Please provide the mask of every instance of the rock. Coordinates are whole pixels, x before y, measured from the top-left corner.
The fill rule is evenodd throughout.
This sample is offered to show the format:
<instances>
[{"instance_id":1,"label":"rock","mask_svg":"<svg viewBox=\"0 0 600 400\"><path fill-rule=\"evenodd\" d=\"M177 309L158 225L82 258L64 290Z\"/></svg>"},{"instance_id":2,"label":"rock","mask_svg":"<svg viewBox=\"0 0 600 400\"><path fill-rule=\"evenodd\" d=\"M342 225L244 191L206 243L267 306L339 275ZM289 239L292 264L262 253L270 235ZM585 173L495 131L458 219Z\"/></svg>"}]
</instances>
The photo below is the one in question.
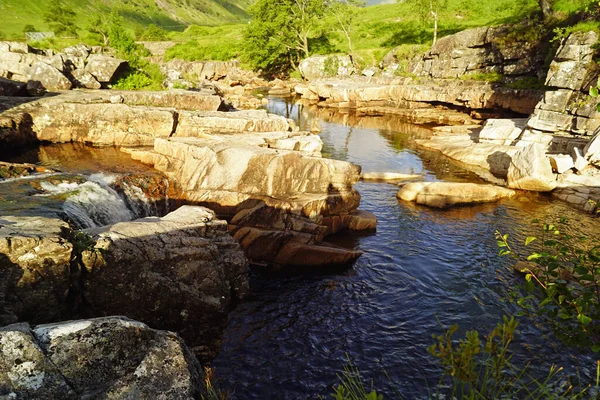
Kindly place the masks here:
<instances>
[{"instance_id":1,"label":"rock","mask_svg":"<svg viewBox=\"0 0 600 400\"><path fill-rule=\"evenodd\" d=\"M550 155L549 157L552 168L554 173L562 174L570 170L575 167L573 159L570 155L560 154L555 155Z\"/></svg>"},{"instance_id":2,"label":"rock","mask_svg":"<svg viewBox=\"0 0 600 400\"><path fill-rule=\"evenodd\" d=\"M123 97L124 102L131 105L142 105L146 106L176 108L178 110L203 111L216 111L222 108L223 99L217 95L204 92L200 92L181 90L171 90L169 91L124 91L116 92Z\"/></svg>"},{"instance_id":3,"label":"rock","mask_svg":"<svg viewBox=\"0 0 600 400\"><path fill-rule=\"evenodd\" d=\"M22 82L18 82L14 81L4 78L0 77L0 96L22 96L27 94L26 88L26 84Z\"/></svg>"},{"instance_id":4,"label":"rock","mask_svg":"<svg viewBox=\"0 0 600 400\"><path fill-rule=\"evenodd\" d=\"M349 215L349 220L347 229L357 231L362 231L375 230L377 225L377 217L372 213L367 211L361 210L357 210Z\"/></svg>"},{"instance_id":5,"label":"rock","mask_svg":"<svg viewBox=\"0 0 600 400\"><path fill-rule=\"evenodd\" d=\"M375 67L370 67L366 68L361 71L361 75L368 77L371 77L376 75L379 71L379 69Z\"/></svg>"},{"instance_id":6,"label":"rock","mask_svg":"<svg viewBox=\"0 0 600 400\"><path fill-rule=\"evenodd\" d=\"M583 150L585 157L589 162L591 164L595 166L600 168L600 128L595 133L593 137Z\"/></svg>"},{"instance_id":7,"label":"rock","mask_svg":"<svg viewBox=\"0 0 600 400\"><path fill-rule=\"evenodd\" d=\"M95 77L98 82L103 83L109 83L116 77L117 73L125 67L127 63L127 61L99 54L93 54L88 57L86 67L85 65L85 70Z\"/></svg>"},{"instance_id":8,"label":"rock","mask_svg":"<svg viewBox=\"0 0 600 400\"><path fill-rule=\"evenodd\" d=\"M398 173L386 172L363 172L361 175L361 180L365 181L376 182L396 182L400 181L409 180L422 179L421 175L402 174Z\"/></svg>"},{"instance_id":9,"label":"rock","mask_svg":"<svg viewBox=\"0 0 600 400\"><path fill-rule=\"evenodd\" d=\"M600 199L600 175L588 176L579 174L559 175L557 189L551 194L556 198L567 203L571 206L585 212L592 214L596 214L599 209L598 199Z\"/></svg>"},{"instance_id":10,"label":"rock","mask_svg":"<svg viewBox=\"0 0 600 400\"><path fill-rule=\"evenodd\" d=\"M429 182L416 182L404 185L397 194L397 198L406 201L413 201L419 204L437 208L444 208L489 202L494 202L504 198L511 198L516 193L512 190L492 185L485 185L469 183Z\"/></svg>"},{"instance_id":11,"label":"rock","mask_svg":"<svg viewBox=\"0 0 600 400\"><path fill-rule=\"evenodd\" d=\"M64 48L63 52L68 55L81 58L86 60L91 53L91 48L88 46L83 44L79 44L77 45Z\"/></svg>"},{"instance_id":12,"label":"rock","mask_svg":"<svg viewBox=\"0 0 600 400\"><path fill-rule=\"evenodd\" d=\"M26 54L30 52L30 49L26 42L8 41L1 41L0 44L0 53L10 52L15 53L19 53Z\"/></svg>"},{"instance_id":13,"label":"rock","mask_svg":"<svg viewBox=\"0 0 600 400\"><path fill-rule=\"evenodd\" d=\"M354 66L350 57L346 55L334 55L320 56L312 56L301 61L299 65L299 69L305 80L313 80L319 78L335 76L347 76L356 73Z\"/></svg>"},{"instance_id":14,"label":"rock","mask_svg":"<svg viewBox=\"0 0 600 400\"><path fill-rule=\"evenodd\" d=\"M80 69L75 69L71 74L73 83L75 87L85 88L90 89L101 89L101 84L96 80L92 74L84 70Z\"/></svg>"},{"instance_id":15,"label":"rock","mask_svg":"<svg viewBox=\"0 0 600 400\"><path fill-rule=\"evenodd\" d=\"M41 95L48 91L58 91L71 89L72 85L70 81L57 69L43 62L38 62L33 64L28 75L27 89L30 94L35 95Z\"/></svg>"},{"instance_id":16,"label":"rock","mask_svg":"<svg viewBox=\"0 0 600 400\"><path fill-rule=\"evenodd\" d=\"M0 114L0 152L10 151L14 149L30 145L37 143L37 138L33 128L33 122L31 116L26 113L11 110Z\"/></svg>"},{"instance_id":17,"label":"rock","mask_svg":"<svg viewBox=\"0 0 600 400\"><path fill-rule=\"evenodd\" d=\"M71 265L73 245L62 236L69 231L69 225L57 218L0 216L0 270L3 278L0 282L0 326L22 320L44 322L60 319L69 309L68 298L72 280L78 275L77 268Z\"/></svg>"},{"instance_id":18,"label":"rock","mask_svg":"<svg viewBox=\"0 0 600 400\"><path fill-rule=\"evenodd\" d=\"M47 102L31 112L38 140L56 143L81 142L107 146L152 146L156 137L169 137L172 132L175 119L173 110L130 106L125 104L84 104L60 102Z\"/></svg>"},{"instance_id":19,"label":"rock","mask_svg":"<svg viewBox=\"0 0 600 400\"><path fill-rule=\"evenodd\" d=\"M595 31L588 32L572 32L560 46L554 59L551 64L546 80L546 85L551 87L564 88L574 90L587 90L596 80L600 71L600 68L594 60L595 52L594 45L598 42L599 36Z\"/></svg>"},{"instance_id":20,"label":"rock","mask_svg":"<svg viewBox=\"0 0 600 400\"><path fill-rule=\"evenodd\" d=\"M202 207L184 206L162 218L151 217L86 231L97 242L93 250L83 252L82 259L87 272L83 290L86 301L94 312L101 315L123 314L157 327L178 332L202 359L207 360L214 356L220 345L220 340L228 312L238 300L244 297L248 290L248 276L247 261L240 247L227 233L227 222L216 219L214 212Z\"/></svg>"},{"instance_id":21,"label":"rock","mask_svg":"<svg viewBox=\"0 0 600 400\"><path fill-rule=\"evenodd\" d=\"M578 171L582 171L586 169L589 165L588 161L586 159L583 155L581 149L577 147L576 146L573 150L573 156L575 169Z\"/></svg>"},{"instance_id":22,"label":"rock","mask_svg":"<svg viewBox=\"0 0 600 400\"><path fill-rule=\"evenodd\" d=\"M537 144L532 144L520 150L513 155L508 169L507 178L509 188L543 192L550 191L556 188L556 179L552 172L552 168L548 159L546 158L544 146Z\"/></svg>"},{"instance_id":23,"label":"rock","mask_svg":"<svg viewBox=\"0 0 600 400\"><path fill-rule=\"evenodd\" d=\"M190 137L201 136L207 132L222 133L255 132L265 132L288 131L290 127L288 120L283 117L269 114L264 110L249 110L225 113L221 112L214 113L208 112L180 112L178 122L177 129L175 133L175 137Z\"/></svg>"},{"instance_id":24,"label":"rock","mask_svg":"<svg viewBox=\"0 0 600 400\"><path fill-rule=\"evenodd\" d=\"M479 135L479 140L483 142L487 142L504 145L510 145L519 138L528 119L488 119L485 124Z\"/></svg>"},{"instance_id":25,"label":"rock","mask_svg":"<svg viewBox=\"0 0 600 400\"><path fill-rule=\"evenodd\" d=\"M0 161L0 181L5 179L21 177L26 176L39 172L52 172L52 171L43 167L39 167L33 164L8 163Z\"/></svg>"},{"instance_id":26,"label":"rock","mask_svg":"<svg viewBox=\"0 0 600 400\"><path fill-rule=\"evenodd\" d=\"M0 393L4 392L8 398L71 399L94 398L127 398L134 397L164 399L186 399L201 397L204 375L201 366L178 336L174 333L151 329L145 324L122 317L109 317L87 320L72 321L32 327L25 323L0 328L0 370L7 372L0 375Z\"/></svg>"}]
</instances>

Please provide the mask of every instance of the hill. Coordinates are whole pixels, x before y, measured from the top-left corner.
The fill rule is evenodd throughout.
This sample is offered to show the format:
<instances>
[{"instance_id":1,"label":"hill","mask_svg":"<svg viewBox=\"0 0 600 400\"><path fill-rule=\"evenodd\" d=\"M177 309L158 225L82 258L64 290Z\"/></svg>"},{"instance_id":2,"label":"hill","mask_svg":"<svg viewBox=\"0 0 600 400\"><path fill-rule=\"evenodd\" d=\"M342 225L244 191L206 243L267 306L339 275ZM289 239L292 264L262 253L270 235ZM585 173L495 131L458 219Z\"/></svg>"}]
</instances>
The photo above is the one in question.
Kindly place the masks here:
<instances>
[{"instance_id":1,"label":"hill","mask_svg":"<svg viewBox=\"0 0 600 400\"><path fill-rule=\"evenodd\" d=\"M153 24L160 26L167 30L174 31L183 31L188 25L217 25L245 21L248 17L245 10L251 4L252 0L109 0L63 0L63 3L77 13L77 24L82 30L86 26L91 15L98 13L108 13L116 9L124 19L126 27L131 30ZM23 29L27 25L33 25L39 32L48 30L47 24L43 22L43 16L46 11L51 0L0 0L0 14L3 20L0 28L0 32L9 37L21 38Z\"/></svg>"}]
</instances>

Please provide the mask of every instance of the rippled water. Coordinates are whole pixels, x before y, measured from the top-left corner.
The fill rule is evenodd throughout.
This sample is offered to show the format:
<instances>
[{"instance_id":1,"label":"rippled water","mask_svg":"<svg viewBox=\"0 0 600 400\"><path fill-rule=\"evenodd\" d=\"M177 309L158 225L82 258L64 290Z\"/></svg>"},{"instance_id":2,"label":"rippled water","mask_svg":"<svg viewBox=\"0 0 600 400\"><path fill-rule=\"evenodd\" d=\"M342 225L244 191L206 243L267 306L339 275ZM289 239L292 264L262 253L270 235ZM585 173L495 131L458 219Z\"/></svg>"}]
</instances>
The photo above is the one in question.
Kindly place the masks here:
<instances>
[{"instance_id":1,"label":"rippled water","mask_svg":"<svg viewBox=\"0 0 600 400\"><path fill-rule=\"evenodd\" d=\"M361 208L375 213L379 220L377 233L369 235L342 235L331 239L336 243L360 249L365 253L350 270L342 273L325 273L313 276L275 278L252 276L250 297L231 314L222 350L213 364L221 385L229 389L233 399L301 399L327 397L348 357L356 364L365 379L373 379L375 387L389 398L396 398L396 389L405 399L426 398L435 391L440 371L425 350L432 343L431 334L443 333L443 327L457 322L463 331L474 328L488 333L505 313L515 313L515 308L503 300L507 290L521 282L509 268L509 260L498 257L494 234L496 228L518 239L532 232L532 218L549 219L558 215L570 217L586 233L597 236L597 221L543 195L526 194L502 203L438 211L396 201L397 188L393 185L361 183L356 186L362 196ZM476 176L437 154L420 151L413 144L412 139L428 134L427 130L383 118L357 118L329 112L302 110L275 99L269 106L271 111L300 120L300 125L307 124L310 118L321 118L326 152L331 157L358 163L367 171L384 171L423 174L426 180L478 181ZM595 360L592 354L564 348L547 329L522 318L518 338L514 345L518 359L531 361L538 371L546 371L553 362L565 366L571 374L580 369L585 379L595 375Z\"/></svg>"}]
</instances>

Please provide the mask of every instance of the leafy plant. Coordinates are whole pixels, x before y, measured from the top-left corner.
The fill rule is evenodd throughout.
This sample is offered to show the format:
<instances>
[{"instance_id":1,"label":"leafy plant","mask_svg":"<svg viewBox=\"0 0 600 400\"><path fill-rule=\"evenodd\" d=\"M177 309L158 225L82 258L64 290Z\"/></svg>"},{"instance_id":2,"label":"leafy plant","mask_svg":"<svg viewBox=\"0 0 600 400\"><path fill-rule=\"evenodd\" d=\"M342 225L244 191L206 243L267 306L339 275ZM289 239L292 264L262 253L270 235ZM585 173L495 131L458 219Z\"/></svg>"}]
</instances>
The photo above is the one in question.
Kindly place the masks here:
<instances>
[{"instance_id":1,"label":"leafy plant","mask_svg":"<svg viewBox=\"0 0 600 400\"><path fill-rule=\"evenodd\" d=\"M339 60L337 56L335 55L330 55L330 56L325 57L323 67L323 71L326 76L337 76L339 67Z\"/></svg>"},{"instance_id":2,"label":"leafy plant","mask_svg":"<svg viewBox=\"0 0 600 400\"><path fill-rule=\"evenodd\" d=\"M464 338L457 341L452 338L458 330L458 325L451 326L443 335L433 336L435 343L428 348L429 353L439 361L444 368L444 374L440 380L440 388L445 378L451 379L451 389L450 398L467 399L575 399L584 398L590 386L575 391L562 374L562 369L553 365L544 379L539 379L531 374L529 365L519 366L512 363L513 354L509 347L515 337L518 324L514 317L505 317L502 323L497 324L490 334L481 339L477 330L467 331ZM435 398L446 398L439 390Z\"/></svg>"},{"instance_id":3,"label":"leafy plant","mask_svg":"<svg viewBox=\"0 0 600 400\"><path fill-rule=\"evenodd\" d=\"M208 367L204 367L205 373L205 377L204 384L205 382L206 395L201 396L202 400L229 400L229 393L226 391L222 391L214 386L212 382L214 371L213 369Z\"/></svg>"},{"instance_id":4,"label":"leafy plant","mask_svg":"<svg viewBox=\"0 0 600 400\"><path fill-rule=\"evenodd\" d=\"M594 86L590 87L589 92L590 96L597 98L599 97L600 87L600 78L599 78L597 83L596 86ZM600 102L599 104L598 102L597 107L598 112L600 112Z\"/></svg>"},{"instance_id":5,"label":"leafy plant","mask_svg":"<svg viewBox=\"0 0 600 400\"><path fill-rule=\"evenodd\" d=\"M340 384L335 388L335 392L330 395L336 400L383 400L383 396L379 394L373 389L373 385L368 389L365 387L358 369L348 357L348 362L341 374L338 374L338 379L340 380Z\"/></svg>"},{"instance_id":6,"label":"leafy plant","mask_svg":"<svg viewBox=\"0 0 600 400\"><path fill-rule=\"evenodd\" d=\"M525 246L534 248L526 258L529 263L518 264L520 271L525 274L526 283L525 288L530 295L520 297L517 302L524 310L543 317L550 322L559 336L568 344L588 347L595 351L600 351L600 243L587 237L570 234L567 220L561 219L554 224L541 224L541 235L526 237ZM497 232L496 236L501 255L511 255L518 259L523 258L518 256L509 243L508 236Z\"/></svg>"},{"instance_id":7,"label":"leafy plant","mask_svg":"<svg viewBox=\"0 0 600 400\"><path fill-rule=\"evenodd\" d=\"M75 23L76 13L71 9L64 5L62 0L52 0L47 11L43 16L43 19L57 35L64 35L77 37L77 27Z\"/></svg>"}]
</instances>

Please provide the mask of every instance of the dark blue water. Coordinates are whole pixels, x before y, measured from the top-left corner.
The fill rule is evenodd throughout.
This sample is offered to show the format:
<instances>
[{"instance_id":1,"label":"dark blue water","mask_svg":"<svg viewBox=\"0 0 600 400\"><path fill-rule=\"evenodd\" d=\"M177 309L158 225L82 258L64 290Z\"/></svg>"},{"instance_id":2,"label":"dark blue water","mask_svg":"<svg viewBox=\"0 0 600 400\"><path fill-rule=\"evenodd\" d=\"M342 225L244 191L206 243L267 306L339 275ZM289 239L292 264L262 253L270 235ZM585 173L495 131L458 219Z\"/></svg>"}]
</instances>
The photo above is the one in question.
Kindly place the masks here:
<instances>
[{"instance_id":1,"label":"dark blue water","mask_svg":"<svg viewBox=\"0 0 600 400\"><path fill-rule=\"evenodd\" d=\"M431 334L441 334L447 326L458 322L462 332L473 328L488 334L506 313L515 313L516 308L505 300L507 290L522 282L510 269L510 260L498 257L494 234L496 229L521 240L534 230L529 220L567 216L577 222L578 229L596 236L598 222L542 195L525 195L502 203L438 211L396 201L397 186L361 183L356 186L362 196L361 208L375 213L379 220L377 233L369 235L343 235L332 239L335 243L360 249L366 253L346 272L284 278L252 277L250 296L230 316L222 350L213 364L221 386L230 390L232 399L294 399L327 398L348 358L360 369L366 382L372 379L374 386L388 398L396 398L396 390L406 399L426 398L434 393L441 371L425 350L432 342ZM312 118L321 118L326 155L357 163L366 171L384 171L423 174L426 180L478 181L476 176L435 153L422 152L414 146L413 138L427 135L427 130L383 118L359 118L323 111L300 110L275 99L269 107L271 111L294 118L304 125ZM531 361L538 372L544 372L554 363L565 367L568 373L581 372L584 380L595 376L595 359L592 354L565 348L547 328L521 318L519 335L513 347L517 354L515 361Z\"/></svg>"}]
</instances>

